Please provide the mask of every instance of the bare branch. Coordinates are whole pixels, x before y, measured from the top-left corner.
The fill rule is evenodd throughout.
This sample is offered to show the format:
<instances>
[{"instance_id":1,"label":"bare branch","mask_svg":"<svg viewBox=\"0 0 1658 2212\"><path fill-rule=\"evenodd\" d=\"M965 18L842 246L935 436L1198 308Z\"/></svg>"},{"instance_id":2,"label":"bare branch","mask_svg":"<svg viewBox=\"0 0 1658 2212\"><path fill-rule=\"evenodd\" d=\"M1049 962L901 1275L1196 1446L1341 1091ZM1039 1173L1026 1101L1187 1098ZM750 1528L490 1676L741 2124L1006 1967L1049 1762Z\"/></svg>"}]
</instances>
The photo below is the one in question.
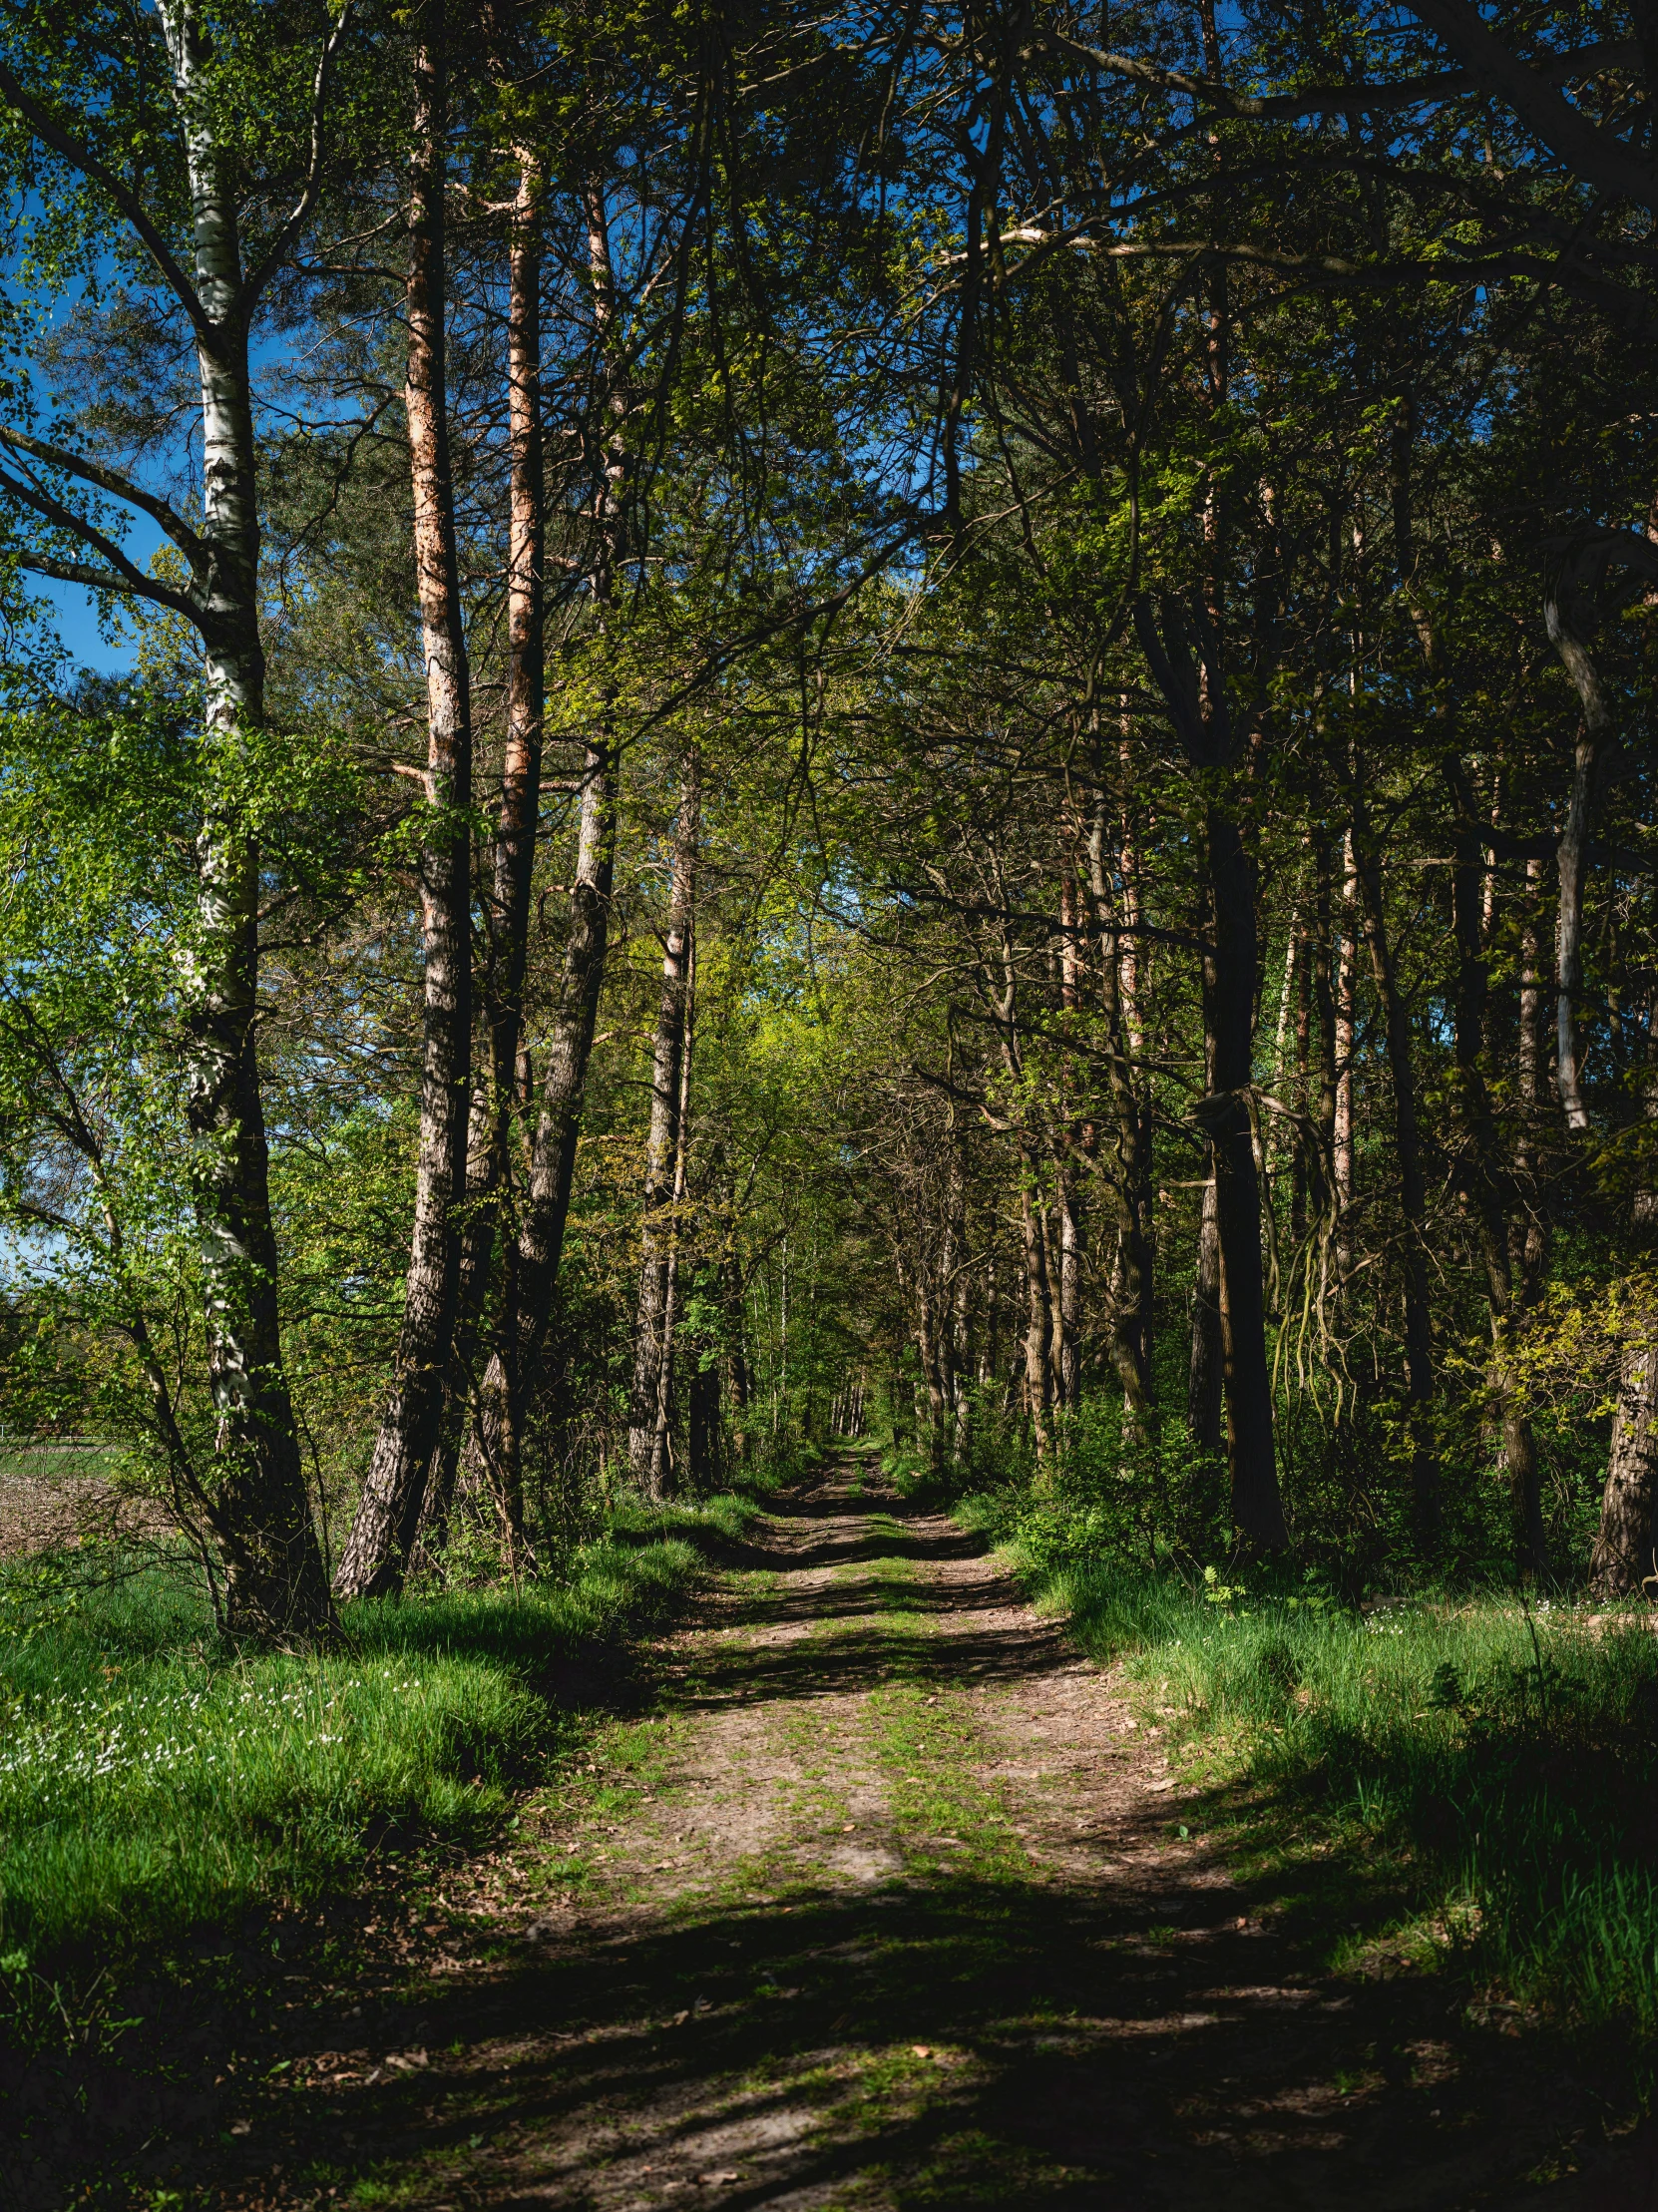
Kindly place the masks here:
<instances>
[{"instance_id":1,"label":"bare branch","mask_svg":"<svg viewBox=\"0 0 1658 2212\"><path fill-rule=\"evenodd\" d=\"M126 475L0 423L0 445L8 446L37 460L90 483L148 514L185 553L195 568L207 567L208 550L197 533L186 524L169 502L144 490Z\"/></svg>"}]
</instances>

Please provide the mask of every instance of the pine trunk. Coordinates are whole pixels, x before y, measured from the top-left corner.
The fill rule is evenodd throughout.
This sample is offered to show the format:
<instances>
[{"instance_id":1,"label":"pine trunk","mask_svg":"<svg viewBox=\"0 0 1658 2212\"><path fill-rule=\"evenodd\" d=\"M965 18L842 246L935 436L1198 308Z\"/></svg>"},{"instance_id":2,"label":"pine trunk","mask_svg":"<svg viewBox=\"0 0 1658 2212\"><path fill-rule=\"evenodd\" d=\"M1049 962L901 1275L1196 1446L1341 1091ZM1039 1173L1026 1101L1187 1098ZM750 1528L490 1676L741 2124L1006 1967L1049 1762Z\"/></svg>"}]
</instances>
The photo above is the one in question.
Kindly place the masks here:
<instances>
[{"instance_id":1,"label":"pine trunk","mask_svg":"<svg viewBox=\"0 0 1658 2212\"><path fill-rule=\"evenodd\" d=\"M423 1505L427 1472L439 1437L453 1345L461 1251L459 1216L467 1175L471 1041L470 837L462 811L472 803L469 675L457 560L447 413L444 322L446 64L442 0L427 0L415 68L417 108L411 202L411 263L407 294L409 341L405 401L414 501L414 546L426 668L428 723L427 813L419 863L424 961L422 1092L414 1228L394 1374L354 1526L335 1579L342 1596L381 1594L400 1588Z\"/></svg>"}]
</instances>

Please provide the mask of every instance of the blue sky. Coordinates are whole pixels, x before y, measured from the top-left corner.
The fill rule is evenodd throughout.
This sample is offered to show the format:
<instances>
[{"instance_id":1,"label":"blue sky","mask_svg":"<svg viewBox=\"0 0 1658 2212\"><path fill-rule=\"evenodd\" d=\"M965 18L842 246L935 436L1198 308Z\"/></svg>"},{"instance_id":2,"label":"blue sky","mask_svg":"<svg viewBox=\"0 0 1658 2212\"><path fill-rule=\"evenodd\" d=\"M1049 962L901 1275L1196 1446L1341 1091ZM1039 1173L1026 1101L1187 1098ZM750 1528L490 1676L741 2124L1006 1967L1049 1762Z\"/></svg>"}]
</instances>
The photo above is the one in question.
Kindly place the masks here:
<instances>
[{"instance_id":1,"label":"blue sky","mask_svg":"<svg viewBox=\"0 0 1658 2212\"><path fill-rule=\"evenodd\" d=\"M77 664L105 673L123 672L133 665L133 649L130 642L113 644L100 631L93 595L76 586L41 577L29 578L30 595L46 602L54 611L54 626L65 648ZM133 516L123 549L139 568L146 568L162 540L162 534L145 516Z\"/></svg>"}]
</instances>

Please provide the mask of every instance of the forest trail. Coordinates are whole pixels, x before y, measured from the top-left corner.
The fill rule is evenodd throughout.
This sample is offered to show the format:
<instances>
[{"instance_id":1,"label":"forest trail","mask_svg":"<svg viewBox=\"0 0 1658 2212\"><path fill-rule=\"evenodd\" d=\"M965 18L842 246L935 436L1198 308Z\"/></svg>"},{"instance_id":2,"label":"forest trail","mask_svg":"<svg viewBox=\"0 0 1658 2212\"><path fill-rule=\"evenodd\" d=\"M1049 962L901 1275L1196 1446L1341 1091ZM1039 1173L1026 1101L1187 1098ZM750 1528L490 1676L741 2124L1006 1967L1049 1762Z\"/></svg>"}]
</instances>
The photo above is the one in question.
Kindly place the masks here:
<instances>
[{"instance_id":1,"label":"forest trail","mask_svg":"<svg viewBox=\"0 0 1658 2212\"><path fill-rule=\"evenodd\" d=\"M849 1462L772 1506L743 1564L656 1654L659 1714L608 1722L580 1788L550 1791L519 1846L479 1865L471 1896L449 1884L414 1981L362 1989L363 2010L309 2021L283 2086L240 2121L217 2201L246 2208L365 2204L622 2212L714 2199L730 2207L1400 2207L1637 2205L1646 2193L1604 2171L1545 2188L1523 2180L1582 2122L1588 2092L1526 2043L1469 2022L1431 1977L1320 1979L1257 1914L1216 1854L1179 1834L1181 1815L1160 1745L1102 1669L1072 1653L976 1544L945 1518L907 1509Z\"/></svg>"}]
</instances>

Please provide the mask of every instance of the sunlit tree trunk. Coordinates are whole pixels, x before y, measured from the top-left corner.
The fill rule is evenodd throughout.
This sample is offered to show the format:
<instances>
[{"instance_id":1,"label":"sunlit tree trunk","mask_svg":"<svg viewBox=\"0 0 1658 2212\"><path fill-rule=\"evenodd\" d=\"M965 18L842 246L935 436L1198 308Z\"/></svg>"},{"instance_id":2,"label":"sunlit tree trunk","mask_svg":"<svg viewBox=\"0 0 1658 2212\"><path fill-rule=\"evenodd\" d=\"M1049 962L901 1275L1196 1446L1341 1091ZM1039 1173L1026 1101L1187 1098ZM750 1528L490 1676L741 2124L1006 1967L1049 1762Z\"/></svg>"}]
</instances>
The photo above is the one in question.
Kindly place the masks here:
<instances>
[{"instance_id":1,"label":"sunlit tree trunk","mask_svg":"<svg viewBox=\"0 0 1658 2212\"><path fill-rule=\"evenodd\" d=\"M207 805L198 839L200 898L184 976L193 1191L204 1270L209 1384L221 1434L209 1513L225 1575L225 1620L231 1631L280 1638L308 1635L328 1623L331 1606L305 1486L280 1345L276 1247L268 1197L268 1156L256 1048L259 852L235 802ZM186 130L198 289L213 333L197 335L203 434L203 535L216 551L203 623L207 721L217 765L228 766L243 736L263 723L264 663L257 616L259 533L253 427L232 163L212 141L202 110L203 37L195 9L173 6L164 16Z\"/></svg>"},{"instance_id":2,"label":"sunlit tree trunk","mask_svg":"<svg viewBox=\"0 0 1658 2212\"><path fill-rule=\"evenodd\" d=\"M1021 1167L1021 1225L1027 1297L1026 1364L1027 1401L1038 1465L1044 1469L1049 1463L1051 1450L1050 1417L1052 1400L1051 1339L1051 1298L1036 1191L1036 1162L1022 1146Z\"/></svg>"},{"instance_id":3,"label":"sunlit tree trunk","mask_svg":"<svg viewBox=\"0 0 1658 2212\"><path fill-rule=\"evenodd\" d=\"M681 1063L684 1048L700 818L700 787L695 747L686 745L674 832L660 993L653 1049L651 1100L642 1188L641 1258L636 1306L633 1378L629 1409L628 1454L633 1476L652 1498L663 1496L666 1470L657 1456L658 1400L668 1349L665 1336L672 1227L673 1176L678 1136Z\"/></svg>"},{"instance_id":4,"label":"sunlit tree trunk","mask_svg":"<svg viewBox=\"0 0 1658 2212\"><path fill-rule=\"evenodd\" d=\"M453 1342L460 1259L460 1202L466 1186L471 1045L470 835L463 812L471 803L470 682L456 548L445 370L445 222L446 51L442 0L427 0L415 60L416 111L411 186L411 264L407 291L408 353L405 400L414 502L414 549L425 661L428 720L427 813L418 860L424 959L421 1118L413 1238L393 1376L355 1523L335 1576L342 1596L376 1594L399 1587L417 1528L429 1465L438 1440Z\"/></svg>"},{"instance_id":5,"label":"sunlit tree trunk","mask_svg":"<svg viewBox=\"0 0 1658 2212\"><path fill-rule=\"evenodd\" d=\"M512 1123L530 1105L522 1093L523 1005L540 803L545 697L545 601L543 435L541 397L541 288L544 174L539 155L524 150L510 222L507 354L510 445L506 726L491 880L485 907L487 961L483 994L488 1065L474 1091L450 1406L429 1483L421 1540L423 1553L440 1548L463 1442L502 1504L515 1572L524 1561L525 1522L522 1458L511 1411L516 1389L520 1320L516 1237L506 1238L500 1311L484 1376L476 1375L503 1191L512 1165ZM477 1426L466 1440L465 1413L476 1382Z\"/></svg>"},{"instance_id":6,"label":"sunlit tree trunk","mask_svg":"<svg viewBox=\"0 0 1658 2212\"><path fill-rule=\"evenodd\" d=\"M508 1486L520 1485L525 1427L532 1397L542 1376L566 1233L590 1063L607 960L616 846L616 742L607 710L586 740L577 851L570 895L565 954L544 1053L539 1114L526 1183L517 1203L517 1243L509 1260L502 1346L490 1370L483 1409L488 1447ZM618 314L606 205L599 182L590 178L583 191L596 343L606 376L600 477L594 495L593 605L602 628L613 621L615 589L627 545L626 451L627 387L618 355Z\"/></svg>"},{"instance_id":7,"label":"sunlit tree trunk","mask_svg":"<svg viewBox=\"0 0 1658 2212\"><path fill-rule=\"evenodd\" d=\"M1590 1585L1600 1596L1629 1595L1658 1588L1658 1314L1651 1277L1638 1272L1626 1321L1627 1336L1620 1360L1618 1391L1599 1526L1590 1563ZM1650 1167L1646 1163L1632 1202L1632 1257L1648 1268L1658 1247L1658 1193L1650 1185ZM1647 1013L1646 1065L1642 1073L1642 1110L1647 1123L1658 1122L1658 1001L1655 997Z\"/></svg>"},{"instance_id":8,"label":"sunlit tree trunk","mask_svg":"<svg viewBox=\"0 0 1658 2212\"><path fill-rule=\"evenodd\" d=\"M1338 1275L1344 1280L1352 1271L1355 1257L1350 1216L1355 1194L1355 1102L1357 885L1350 834L1344 844L1344 888L1338 927L1339 946L1334 983L1334 1043L1335 1085L1332 1121L1332 1150Z\"/></svg>"},{"instance_id":9,"label":"sunlit tree trunk","mask_svg":"<svg viewBox=\"0 0 1658 2212\"><path fill-rule=\"evenodd\" d=\"M688 932L675 1130L671 1206L664 1271L665 1278L659 1335L660 1356L655 1385L655 1411L647 1485L651 1496L664 1496L674 1487L671 1438L676 1361L675 1334L679 1316L681 1255L686 1225L685 1216L688 1194L691 1081L694 1051L696 942L693 922Z\"/></svg>"},{"instance_id":10,"label":"sunlit tree trunk","mask_svg":"<svg viewBox=\"0 0 1658 2212\"><path fill-rule=\"evenodd\" d=\"M1212 1146L1199 1207L1197 1247L1192 1290L1192 1320L1187 1386L1187 1414L1189 1441L1194 1452L1217 1455L1221 1450L1223 1429L1221 1281L1219 1239Z\"/></svg>"},{"instance_id":11,"label":"sunlit tree trunk","mask_svg":"<svg viewBox=\"0 0 1658 2212\"><path fill-rule=\"evenodd\" d=\"M1147 1122L1138 1094L1123 993L1124 937L1117 920L1107 854L1107 802L1102 776L1085 850L1096 943L1101 1011L1104 1017L1107 1092L1111 1105L1114 1165L1105 1182L1116 1216L1117 1242L1109 1311L1109 1357L1123 1396L1123 1444L1142 1443L1149 1433L1152 1403L1149 1328L1153 1265L1149 1215L1150 1170Z\"/></svg>"}]
</instances>

